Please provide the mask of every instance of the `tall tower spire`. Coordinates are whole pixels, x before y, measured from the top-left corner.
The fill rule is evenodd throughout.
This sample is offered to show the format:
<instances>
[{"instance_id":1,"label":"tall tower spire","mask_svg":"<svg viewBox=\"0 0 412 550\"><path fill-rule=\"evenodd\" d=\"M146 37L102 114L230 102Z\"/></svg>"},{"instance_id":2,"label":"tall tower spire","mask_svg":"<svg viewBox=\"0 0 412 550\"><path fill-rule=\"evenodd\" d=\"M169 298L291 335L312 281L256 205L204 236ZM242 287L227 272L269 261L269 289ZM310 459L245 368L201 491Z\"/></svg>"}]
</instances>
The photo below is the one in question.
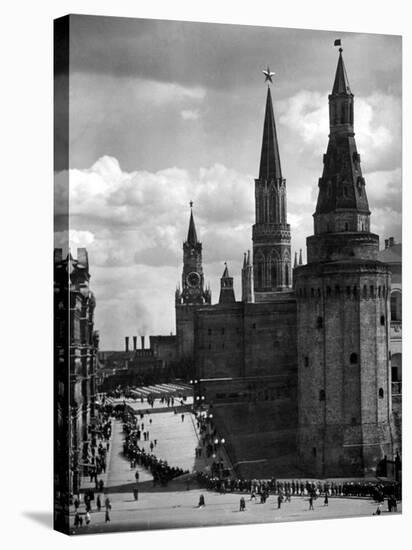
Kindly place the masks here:
<instances>
[{"instance_id":1,"label":"tall tower spire","mask_svg":"<svg viewBox=\"0 0 412 550\"><path fill-rule=\"evenodd\" d=\"M259 178L255 180L255 223L252 236L253 244L254 291L256 301L271 301L270 293L276 291L287 290L291 285L290 227L287 221L286 194L286 181L282 175L278 141L271 92L268 83L259 174ZM268 67L264 73L268 81L272 82L273 74Z\"/></svg>"},{"instance_id":2,"label":"tall tower spire","mask_svg":"<svg viewBox=\"0 0 412 550\"><path fill-rule=\"evenodd\" d=\"M193 203L194 202L190 201L190 217L187 241L190 245L194 246L198 243L196 230L193 215Z\"/></svg>"},{"instance_id":3,"label":"tall tower spire","mask_svg":"<svg viewBox=\"0 0 412 550\"><path fill-rule=\"evenodd\" d=\"M342 48L340 48L338 61L332 91L329 97L329 125L330 129L328 147L323 159L323 172L318 184L319 190L316 208L314 215L314 230L315 236L322 235L325 240L331 240L327 235L332 235L347 243L354 239L359 241L359 232L370 235L370 213L366 191L360 163L360 156L357 152L354 129L354 97L351 91L342 55ZM308 239L308 261L328 259L324 255L336 254L339 247L334 246L334 252L332 246L312 248ZM353 246L349 249L341 247L340 251L350 255L357 254L358 247Z\"/></svg>"},{"instance_id":4,"label":"tall tower spire","mask_svg":"<svg viewBox=\"0 0 412 550\"><path fill-rule=\"evenodd\" d=\"M259 179L268 181L282 178L280 159L276 128L271 95L269 84L268 85L263 135L260 166L259 175Z\"/></svg>"}]
</instances>

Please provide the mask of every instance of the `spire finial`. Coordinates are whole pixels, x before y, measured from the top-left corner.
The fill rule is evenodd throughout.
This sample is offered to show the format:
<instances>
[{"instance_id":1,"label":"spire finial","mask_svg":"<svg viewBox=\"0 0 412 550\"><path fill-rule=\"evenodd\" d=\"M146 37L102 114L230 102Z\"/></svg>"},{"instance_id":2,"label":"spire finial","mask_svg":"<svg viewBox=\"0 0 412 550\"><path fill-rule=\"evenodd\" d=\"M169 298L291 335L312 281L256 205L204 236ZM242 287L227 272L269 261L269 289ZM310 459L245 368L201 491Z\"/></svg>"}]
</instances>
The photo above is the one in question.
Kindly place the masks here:
<instances>
[{"instance_id":1,"label":"spire finial","mask_svg":"<svg viewBox=\"0 0 412 550\"><path fill-rule=\"evenodd\" d=\"M191 209L193 207L193 203L192 199L189 203Z\"/></svg>"},{"instance_id":2,"label":"spire finial","mask_svg":"<svg viewBox=\"0 0 412 550\"><path fill-rule=\"evenodd\" d=\"M268 81L272 83L273 83L272 78L275 74L275 72L271 72L269 66L270 65L268 65L266 70L264 70L262 71L265 76L265 82Z\"/></svg>"}]
</instances>

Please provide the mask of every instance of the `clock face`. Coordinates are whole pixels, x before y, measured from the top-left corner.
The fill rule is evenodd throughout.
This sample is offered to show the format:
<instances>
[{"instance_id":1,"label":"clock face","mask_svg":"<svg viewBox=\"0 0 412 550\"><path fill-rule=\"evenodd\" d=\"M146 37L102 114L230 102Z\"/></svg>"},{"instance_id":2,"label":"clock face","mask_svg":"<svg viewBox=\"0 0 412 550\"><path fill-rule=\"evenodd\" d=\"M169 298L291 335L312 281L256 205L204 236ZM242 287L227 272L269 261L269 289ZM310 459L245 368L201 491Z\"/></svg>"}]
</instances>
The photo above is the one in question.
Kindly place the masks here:
<instances>
[{"instance_id":1,"label":"clock face","mask_svg":"<svg viewBox=\"0 0 412 550\"><path fill-rule=\"evenodd\" d=\"M187 282L189 286L194 287L198 286L198 285L200 281L200 275L196 272L192 272L188 274L187 278Z\"/></svg>"}]
</instances>

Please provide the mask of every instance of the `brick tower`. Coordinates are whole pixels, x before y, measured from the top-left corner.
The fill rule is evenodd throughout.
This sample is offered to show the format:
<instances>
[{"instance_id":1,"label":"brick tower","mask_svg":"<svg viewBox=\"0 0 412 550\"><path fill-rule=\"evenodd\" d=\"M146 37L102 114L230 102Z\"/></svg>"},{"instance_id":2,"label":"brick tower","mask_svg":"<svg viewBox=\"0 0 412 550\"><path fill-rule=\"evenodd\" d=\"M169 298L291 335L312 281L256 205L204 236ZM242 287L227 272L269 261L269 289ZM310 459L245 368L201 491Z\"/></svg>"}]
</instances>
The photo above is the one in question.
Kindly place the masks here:
<instances>
[{"instance_id":1,"label":"brick tower","mask_svg":"<svg viewBox=\"0 0 412 550\"><path fill-rule=\"evenodd\" d=\"M198 240L194 221L192 207L193 203L191 201L190 206L191 207L188 233L186 241L183 244L183 252L182 291L178 288L175 295L176 321L176 330L178 350L178 356L182 359L192 360L194 351L194 314L197 307L201 305L211 303L211 293L209 288L204 289L204 279L202 263L202 244Z\"/></svg>"},{"instance_id":2,"label":"brick tower","mask_svg":"<svg viewBox=\"0 0 412 550\"><path fill-rule=\"evenodd\" d=\"M253 249L254 292L256 302L270 301L270 292L289 289L291 285L290 227L287 221L286 192L286 181L282 176L277 135L270 89L268 85L259 176L255 181L255 222L252 233Z\"/></svg>"},{"instance_id":3,"label":"brick tower","mask_svg":"<svg viewBox=\"0 0 412 550\"><path fill-rule=\"evenodd\" d=\"M319 181L318 199L314 216L314 235L307 238L307 265L299 265L294 270L294 280L297 302L298 394L299 411L298 440L298 465L308 474L316 476L363 476L374 475L378 461L392 452L390 422L391 400L388 351L389 325L388 290L390 286L390 276L387 266L378 261L379 236L370 233L370 212L354 136L354 97L350 89L340 47L337 69L332 92L329 96L330 133L327 151L323 159L323 173Z\"/></svg>"}]
</instances>

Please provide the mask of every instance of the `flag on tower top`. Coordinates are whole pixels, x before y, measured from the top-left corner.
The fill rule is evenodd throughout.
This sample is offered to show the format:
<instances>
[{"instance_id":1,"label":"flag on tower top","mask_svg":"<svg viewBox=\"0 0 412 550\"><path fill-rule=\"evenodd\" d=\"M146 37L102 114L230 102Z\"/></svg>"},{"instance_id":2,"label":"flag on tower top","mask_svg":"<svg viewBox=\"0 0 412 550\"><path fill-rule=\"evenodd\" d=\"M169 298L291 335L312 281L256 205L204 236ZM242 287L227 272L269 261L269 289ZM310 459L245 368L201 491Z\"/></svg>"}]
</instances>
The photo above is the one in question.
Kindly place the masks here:
<instances>
[{"instance_id":1,"label":"flag on tower top","mask_svg":"<svg viewBox=\"0 0 412 550\"><path fill-rule=\"evenodd\" d=\"M341 46L341 39L336 39L334 42L334 46Z\"/></svg>"}]
</instances>

